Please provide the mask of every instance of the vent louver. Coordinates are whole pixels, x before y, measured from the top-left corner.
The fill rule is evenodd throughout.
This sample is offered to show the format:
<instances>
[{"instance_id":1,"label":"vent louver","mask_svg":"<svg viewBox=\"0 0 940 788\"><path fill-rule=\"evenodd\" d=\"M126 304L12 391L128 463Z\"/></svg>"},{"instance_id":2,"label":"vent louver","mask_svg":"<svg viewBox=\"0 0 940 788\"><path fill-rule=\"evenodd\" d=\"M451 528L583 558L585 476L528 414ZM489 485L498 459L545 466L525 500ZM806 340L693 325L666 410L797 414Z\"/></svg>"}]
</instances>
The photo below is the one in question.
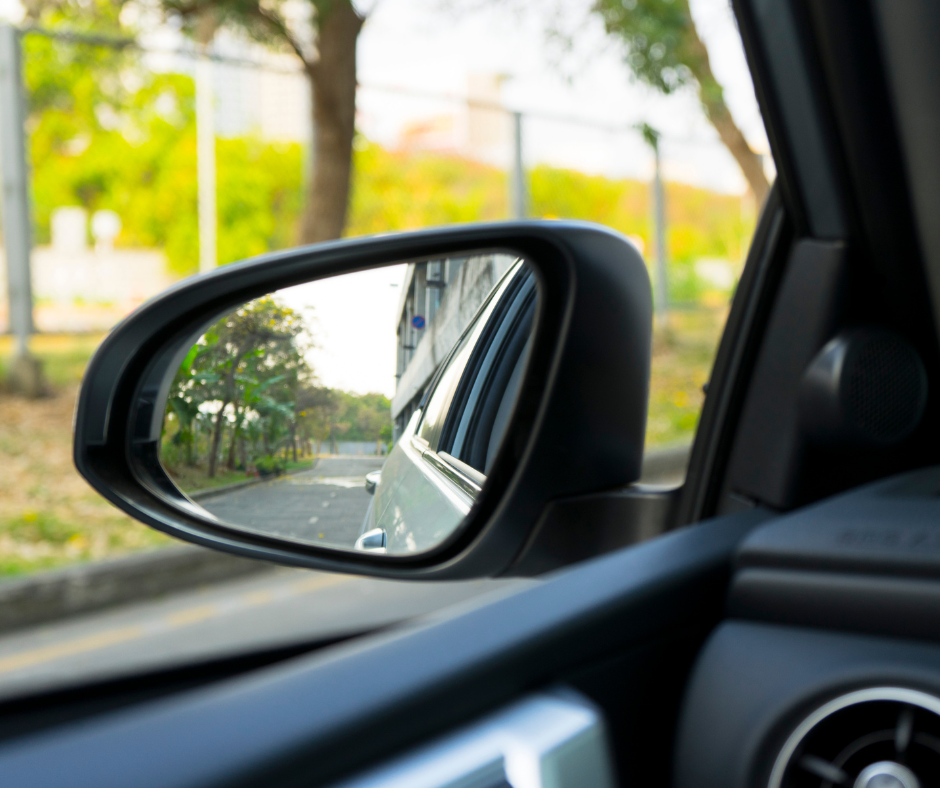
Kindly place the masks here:
<instances>
[{"instance_id":1,"label":"vent louver","mask_svg":"<svg viewBox=\"0 0 940 788\"><path fill-rule=\"evenodd\" d=\"M768 788L930 788L940 785L940 699L922 692L907 689L886 687L862 690L839 697L818 709L803 721L790 736L774 764Z\"/></svg>"}]
</instances>

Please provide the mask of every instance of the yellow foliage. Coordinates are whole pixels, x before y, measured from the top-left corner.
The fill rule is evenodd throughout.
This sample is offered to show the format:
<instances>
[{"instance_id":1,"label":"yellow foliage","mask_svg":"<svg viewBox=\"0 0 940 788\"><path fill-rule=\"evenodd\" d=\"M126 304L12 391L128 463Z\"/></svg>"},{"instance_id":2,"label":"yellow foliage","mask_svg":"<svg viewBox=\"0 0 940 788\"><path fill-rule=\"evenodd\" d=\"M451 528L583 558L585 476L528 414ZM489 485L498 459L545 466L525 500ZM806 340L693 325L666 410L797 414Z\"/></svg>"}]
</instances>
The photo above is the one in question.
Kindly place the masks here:
<instances>
[{"instance_id":1,"label":"yellow foliage","mask_svg":"<svg viewBox=\"0 0 940 788\"><path fill-rule=\"evenodd\" d=\"M496 167L445 154L425 152L392 152L365 140L356 147L352 193L346 236L380 233L462 222L490 221L508 218L509 207L507 174ZM647 250L653 250L650 191L648 183L627 179L613 179L539 164L528 172L530 214L537 218L590 220L642 239ZM753 218L745 215L740 198L682 184L669 183L666 188L669 260L690 261L704 256L741 261L753 231Z\"/></svg>"}]
</instances>

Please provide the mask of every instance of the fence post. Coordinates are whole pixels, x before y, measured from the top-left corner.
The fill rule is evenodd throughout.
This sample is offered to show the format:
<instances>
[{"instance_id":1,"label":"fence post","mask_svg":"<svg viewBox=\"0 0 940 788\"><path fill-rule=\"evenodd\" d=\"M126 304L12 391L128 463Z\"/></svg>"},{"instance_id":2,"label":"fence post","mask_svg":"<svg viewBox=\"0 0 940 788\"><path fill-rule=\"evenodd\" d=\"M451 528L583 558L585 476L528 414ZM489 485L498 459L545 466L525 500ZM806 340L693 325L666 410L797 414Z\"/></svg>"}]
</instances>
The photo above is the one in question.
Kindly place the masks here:
<instances>
[{"instance_id":1,"label":"fence post","mask_svg":"<svg viewBox=\"0 0 940 788\"><path fill-rule=\"evenodd\" d=\"M197 59L196 68L197 173L199 268L200 272L212 271L217 265L217 201L216 152L215 148L213 64L203 48Z\"/></svg>"},{"instance_id":2,"label":"fence post","mask_svg":"<svg viewBox=\"0 0 940 788\"><path fill-rule=\"evenodd\" d=\"M513 167L511 181L511 194L512 214L514 219L524 219L527 215L527 199L523 155L523 143L522 136L523 116L521 112L513 112Z\"/></svg>"},{"instance_id":3,"label":"fence post","mask_svg":"<svg viewBox=\"0 0 940 788\"><path fill-rule=\"evenodd\" d=\"M7 23L0 23L0 174L2 178L2 219L6 264L9 325L16 342L15 355L10 368L10 382L15 391L35 398L45 392L40 362L29 353L29 338L33 331L33 303L30 268L31 236L26 148L24 129L26 104L22 78L19 30Z\"/></svg>"},{"instance_id":4,"label":"fence post","mask_svg":"<svg viewBox=\"0 0 940 788\"><path fill-rule=\"evenodd\" d=\"M661 156L657 137L656 143L653 147L655 164L654 183L654 188L656 251L656 301L655 308L657 325L661 328L667 327L669 305L667 263L665 204L664 189L661 170Z\"/></svg>"}]
</instances>

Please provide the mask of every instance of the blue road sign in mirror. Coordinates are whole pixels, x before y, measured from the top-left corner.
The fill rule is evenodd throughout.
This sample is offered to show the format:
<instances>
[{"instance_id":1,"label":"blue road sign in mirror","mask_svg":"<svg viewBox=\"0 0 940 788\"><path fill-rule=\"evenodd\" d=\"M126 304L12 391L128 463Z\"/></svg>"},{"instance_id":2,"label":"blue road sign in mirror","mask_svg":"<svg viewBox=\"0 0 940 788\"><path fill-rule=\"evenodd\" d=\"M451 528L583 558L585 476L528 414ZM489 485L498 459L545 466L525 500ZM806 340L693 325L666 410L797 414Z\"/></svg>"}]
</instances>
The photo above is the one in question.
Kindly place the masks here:
<instances>
[{"instance_id":1,"label":"blue road sign in mirror","mask_svg":"<svg viewBox=\"0 0 940 788\"><path fill-rule=\"evenodd\" d=\"M416 329L423 329L425 326L425 318L421 315L415 315L412 319L412 326Z\"/></svg>"}]
</instances>

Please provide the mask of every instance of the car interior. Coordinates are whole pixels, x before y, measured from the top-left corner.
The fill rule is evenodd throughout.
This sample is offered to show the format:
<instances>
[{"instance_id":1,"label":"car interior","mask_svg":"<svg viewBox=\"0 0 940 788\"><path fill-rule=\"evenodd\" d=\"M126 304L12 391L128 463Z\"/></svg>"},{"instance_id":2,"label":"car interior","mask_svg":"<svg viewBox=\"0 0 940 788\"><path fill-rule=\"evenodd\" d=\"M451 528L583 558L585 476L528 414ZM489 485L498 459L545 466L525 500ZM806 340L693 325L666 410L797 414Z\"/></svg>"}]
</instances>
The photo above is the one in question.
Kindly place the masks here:
<instances>
[{"instance_id":1,"label":"car interior","mask_svg":"<svg viewBox=\"0 0 940 788\"><path fill-rule=\"evenodd\" d=\"M915 788L940 785L940 222L940 5L928 0L733 0L733 4L779 173L760 218L714 364L684 484L668 488L639 484L648 387L652 307L646 267L629 240L604 228L556 221L480 225L334 243L237 265L177 287L132 317L105 342L88 371L76 416L75 455L79 470L109 500L149 525L205 546L308 568L402 578L537 577L539 581L392 627L0 702L0 775L5 786L304 786L514 788L653 785L680 788ZM413 556L343 553L250 535L201 518L163 478L152 447L164 376L195 329L228 308L276 287L374 265L489 249L512 250L532 264L511 281L505 319L475 349L433 447L480 475L482 491L467 520L441 547Z\"/></svg>"}]
</instances>

